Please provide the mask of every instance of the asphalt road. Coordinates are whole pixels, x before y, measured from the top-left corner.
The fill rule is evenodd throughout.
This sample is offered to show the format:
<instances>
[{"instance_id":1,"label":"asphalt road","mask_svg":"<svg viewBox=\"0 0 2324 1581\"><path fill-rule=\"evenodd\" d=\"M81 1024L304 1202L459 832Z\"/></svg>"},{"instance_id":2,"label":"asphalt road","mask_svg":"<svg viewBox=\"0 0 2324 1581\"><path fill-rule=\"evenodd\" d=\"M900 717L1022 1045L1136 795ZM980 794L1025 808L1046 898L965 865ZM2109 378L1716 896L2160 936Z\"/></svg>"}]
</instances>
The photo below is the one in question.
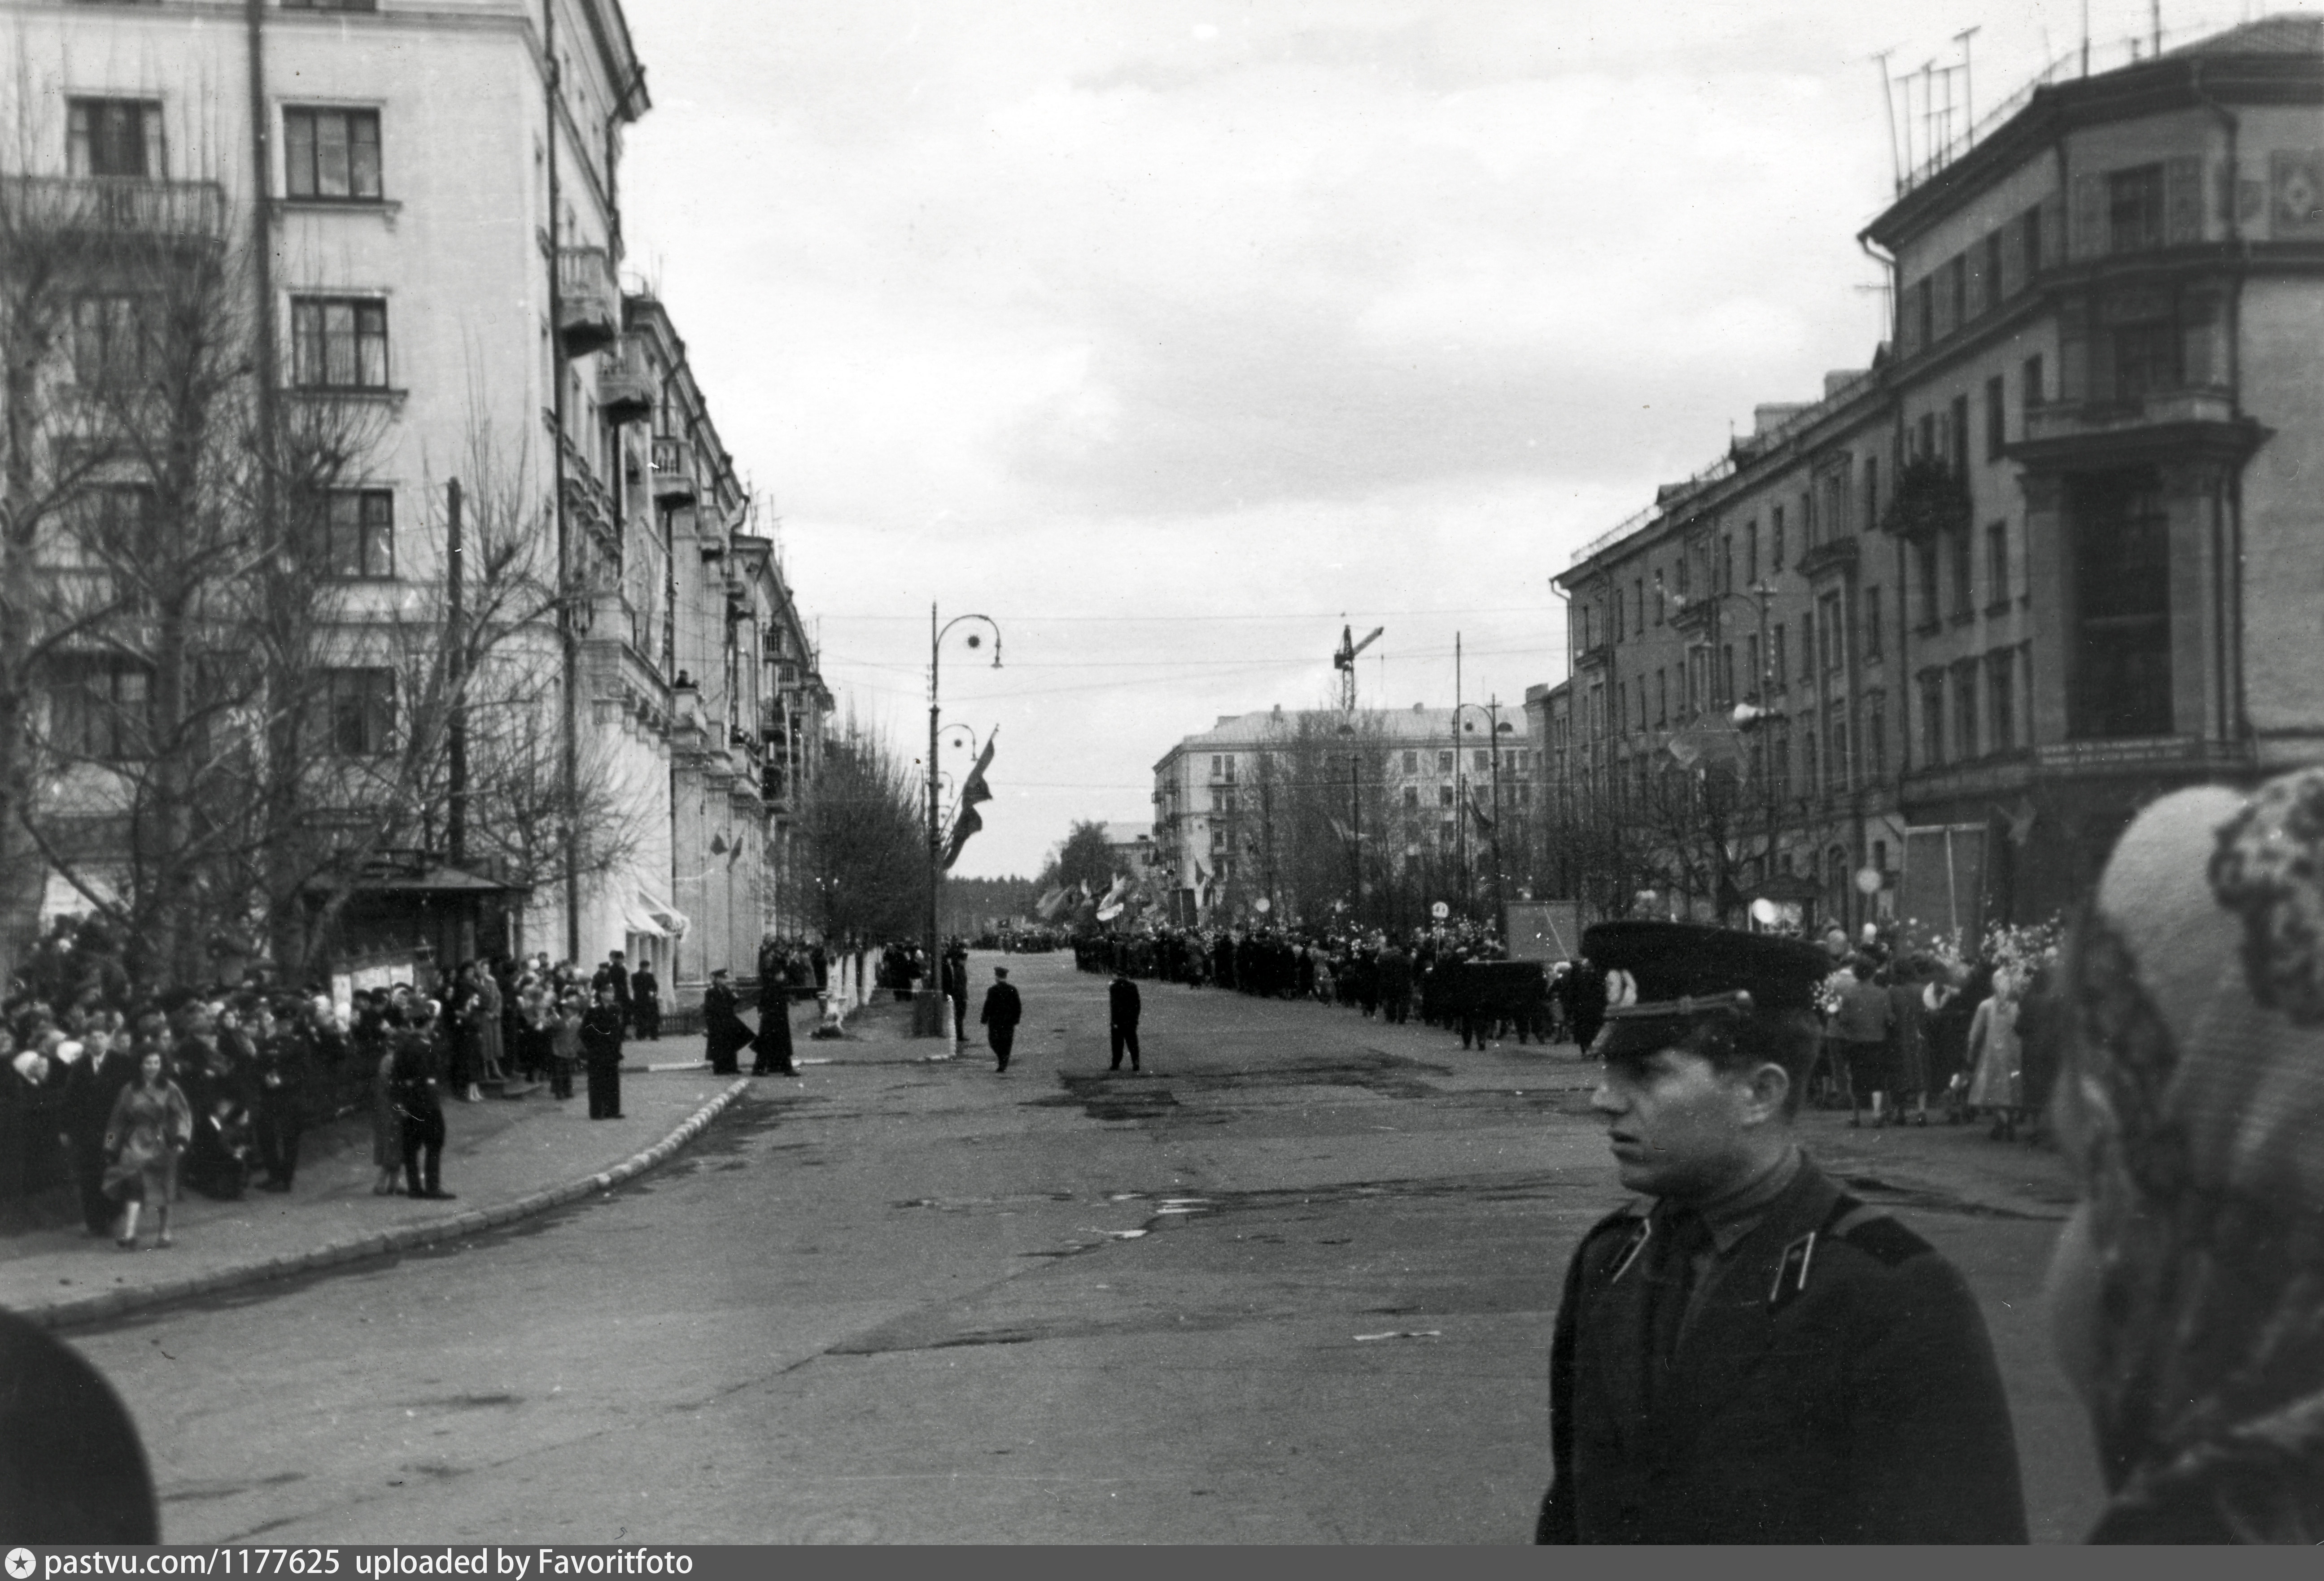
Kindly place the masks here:
<instances>
[{"instance_id":1,"label":"asphalt road","mask_svg":"<svg viewBox=\"0 0 2324 1581\"><path fill-rule=\"evenodd\" d=\"M1568 1049L1468 1052L1425 1027L1388 1028L1336 1010L1146 985L1148 1075L1106 1076L1103 983L1055 957L1011 959L1029 1014L1006 1077L981 1047L939 1064L872 1025L798 1084L768 1082L669 1167L625 1190L459 1246L160 1312L72 1338L120 1387L149 1441L170 1541L967 1541L1522 1542L1546 1475L1545 1355L1561 1273L1573 1240L1620 1197L1586 1106L1591 1073ZM2043 1355L2034 1297L2065 1199L2052 1162L1956 1131L1851 1133L1815 1116L1814 1147L1959 1261L1986 1304L2013 1394L2037 1540L2077 1540L2099 1494L2081 1420Z\"/></svg>"}]
</instances>

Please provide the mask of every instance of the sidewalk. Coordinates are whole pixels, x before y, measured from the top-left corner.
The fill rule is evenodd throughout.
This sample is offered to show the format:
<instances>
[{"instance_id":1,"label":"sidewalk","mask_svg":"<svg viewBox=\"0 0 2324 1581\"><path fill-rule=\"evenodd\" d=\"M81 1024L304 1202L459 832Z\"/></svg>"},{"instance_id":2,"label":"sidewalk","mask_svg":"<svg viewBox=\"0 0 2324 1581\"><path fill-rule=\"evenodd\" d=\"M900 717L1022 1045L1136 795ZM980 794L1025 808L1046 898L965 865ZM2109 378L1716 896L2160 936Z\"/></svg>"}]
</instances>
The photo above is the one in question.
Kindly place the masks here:
<instances>
[{"instance_id":1,"label":"sidewalk","mask_svg":"<svg viewBox=\"0 0 2324 1581\"><path fill-rule=\"evenodd\" d=\"M477 1233L605 1190L668 1159L754 1083L751 1078L715 1078L708 1071L700 1034L628 1043L622 1074L622 1119L591 1122L585 1097L555 1100L543 1087L521 1098L445 1103L447 1134L440 1178L455 1202L373 1195L372 1131L368 1113L354 1114L306 1132L295 1190L284 1195L253 1189L239 1201L216 1201L190 1190L172 1212L173 1247L152 1251L149 1221L133 1255L73 1224L0 1237L0 1306L51 1328L96 1320L155 1305ZM816 1019L812 1003L793 1016L795 1047L805 1056L819 1049L806 1040ZM767 1078L758 1085L796 1089L792 1078Z\"/></svg>"}]
</instances>

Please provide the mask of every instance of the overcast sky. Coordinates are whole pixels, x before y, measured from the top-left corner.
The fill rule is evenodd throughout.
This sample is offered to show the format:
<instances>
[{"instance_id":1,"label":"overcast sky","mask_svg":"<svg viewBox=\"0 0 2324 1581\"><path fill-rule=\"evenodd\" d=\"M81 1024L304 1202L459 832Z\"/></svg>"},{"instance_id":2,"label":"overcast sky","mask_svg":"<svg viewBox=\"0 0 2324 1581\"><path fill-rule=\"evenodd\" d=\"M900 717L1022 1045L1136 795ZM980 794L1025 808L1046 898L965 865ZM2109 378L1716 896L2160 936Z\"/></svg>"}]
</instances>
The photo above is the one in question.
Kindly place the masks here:
<instances>
[{"instance_id":1,"label":"overcast sky","mask_svg":"<svg viewBox=\"0 0 2324 1581\"><path fill-rule=\"evenodd\" d=\"M776 516L789 579L821 634L824 676L847 708L916 760L925 749L928 609L991 614L1004 628L1003 669L946 639L945 718L1001 731L985 824L958 871L1032 874L1075 816L1146 821L1156 759L1222 713L1323 703L1342 620L1387 632L1360 665L1364 705L1450 704L1461 633L1463 698L1510 701L1564 673L1563 611L1546 582L1581 545L1718 456L1756 403L1812 399L1826 371L1864 366L1883 329L1879 272L1854 239L1894 190L1877 51L1897 74L1960 62L1970 26L1969 88L1980 115L2080 37L2083 0L1443 1L1105 0L628 0L655 106L632 135L622 182L631 268L654 282L686 336L723 437ZM2088 0L2102 63L2149 26L2149 0ZM2240 19L2249 6L2163 0L2171 35Z\"/></svg>"}]
</instances>

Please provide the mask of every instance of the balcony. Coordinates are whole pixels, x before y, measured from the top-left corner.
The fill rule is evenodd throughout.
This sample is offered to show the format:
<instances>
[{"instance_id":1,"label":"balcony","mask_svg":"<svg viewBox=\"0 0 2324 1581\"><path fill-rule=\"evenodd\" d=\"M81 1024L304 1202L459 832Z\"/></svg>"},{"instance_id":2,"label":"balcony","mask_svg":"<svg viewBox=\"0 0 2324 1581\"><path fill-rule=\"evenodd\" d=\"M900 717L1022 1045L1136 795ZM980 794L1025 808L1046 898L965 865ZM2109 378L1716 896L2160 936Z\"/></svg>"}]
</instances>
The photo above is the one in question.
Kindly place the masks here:
<instances>
[{"instance_id":1,"label":"balcony","mask_svg":"<svg viewBox=\"0 0 2324 1581\"><path fill-rule=\"evenodd\" d=\"M558 256L558 333L567 356L585 355L603 349L620 336L622 321L621 299L610 256L604 247L563 248Z\"/></svg>"},{"instance_id":2,"label":"balcony","mask_svg":"<svg viewBox=\"0 0 2324 1581\"><path fill-rule=\"evenodd\" d=\"M647 363L641 339L624 335L616 338L603 356L598 368L598 404L603 417L611 423L622 424L641 420L650 416L658 401L657 383Z\"/></svg>"},{"instance_id":3,"label":"balcony","mask_svg":"<svg viewBox=\"0 0 2324 1581\"><path fill-rule=\"evenodd\" d=\"M219 183L160 180L134 178L51 178L18 176L0 179L0 203L7 211L6 224L13 232L93 233L218 242L226 238L227 205Z\"/></svg>"},{"instance_id":4,"label":"balcony","mask_svg":"<svg viewBox=\"0 0 2324 1581\"><path fill-rule=\"evenodd\" d=\"M694 503L697 497L697 488L693 468L693 448L689 440L679 437L656 437L652 447L652 496L658 506L680 506Z\"/></svg>"},{"instance_id":5,"label":"balcony","mask_svg":"<svg viewBox=\"0 0 2324 1581\"><path fill-rule=\"evenodd\" d=\"M1802 574L1812 580L1836 570L1851 571L1858 565L1860 553L1859 539L1853 535L1833 536L1806 549L1801 556L1798 568Z\"/></svg>"},{"instance_id":6,"label":"balcony","mask_svg":"<svg viewBox=\"0 0 2324 1581\"><path fill-rule=\"evenodd\" d=\"M2176 456L2197 455L2239 463L2267 436L2256 420L2236 413L2232 391L2218 387L2192 387L2112 401L2056 402L2031 409L2025 415L2025 437L2007 450L2011 459L2041 470L2149 461L2164 453Z\"/></svg>"}]
</instances>

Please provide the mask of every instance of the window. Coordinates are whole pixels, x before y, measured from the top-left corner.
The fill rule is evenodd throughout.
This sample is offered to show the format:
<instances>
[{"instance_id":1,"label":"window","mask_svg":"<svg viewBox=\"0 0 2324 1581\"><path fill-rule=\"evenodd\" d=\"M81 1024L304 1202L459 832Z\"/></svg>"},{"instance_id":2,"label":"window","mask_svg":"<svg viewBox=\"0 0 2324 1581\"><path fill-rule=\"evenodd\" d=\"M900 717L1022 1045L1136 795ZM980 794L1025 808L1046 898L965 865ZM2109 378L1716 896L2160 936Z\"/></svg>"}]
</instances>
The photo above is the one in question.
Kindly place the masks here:
<instances>
[{"instance_id":1,"label":"window","mask_svg":"<svg viewBox=\"0 0 2324 1581\"><path fill-rule=\"evenodd\" d=\"M1760 639L1756 633L1746 637L1746 659L1750 701L1760 702L1764 678L1762 665L1763 653Z\"/></svg>"},{"instance_id":2,"label":"window","mask_svg":"<svg viewBox=\"0 0 2324 1581\"><path fill-rule=\"evenodd\" d=\"M1716 591L1731 594L1734 588L1734 548L1732 534L1722 535L1720 545L1720 583Z\"/></svg>"},{"instance_id":3,"label":"window","mask_svg":"<svg viewBox=\"0 0 2324 1581\"><path fill-rule=\"evenodd\" d=\"M144 567L152 565L160 551L155 492L146 484L113 484L87 487L73 502L67 525L69 558L51 562L111 573L113 602L124 612L143 612L146 608Z\"/></svg>"},{"instance_id":4,"label":"window","mask_svg":"<svg viewBox=\"0 0 2324 1581\"><path fill-rule=\"evenodd\" d=\"M1954 397L1950 404L1949 429L1950 462L1956 478L1966 481L1969 476L1969 397L1964 394Z\"/></svg>"},{"instance_id":5,"label":"window","mask_svg":"<svg viewBox=\"0 0 2324 1581\"><path fill-rule=\"evenodd\" d=\"M2038 354L2025 358L2021 372L2022 405L2029 412L2043 404L2045 399L2043 358Z\"/></svg>"},{"instance_id":6,"label":"window","mask_svg":"<svg viewBox=\"0 0 2324 1581\"><path fill-rule=\"evenodd\" d=\"M1667 670L1658 668L1655 674L1656 695L1655 725L1659 728L1667 726L1669 714L1668 681Z\"/></svg>"},{"instance_id":7,"label":"window","mask_svg":"<svg viewBox=\"0 0 2324 1581\"><path fill-rule=\"evenodd\" d=\"M383 579L393 576L393 497L391 490L333 490L324 503L324 574L337 579Z\"/></svg>"},{"instance_id":8,"label":"window","mask_svg":"<svg viewBox=\"0 0 2324 1581\"><path fill-rule=\"evenodd\" d=\"M1735 698L1735 648L1730 642L1723 646L1721 659L1722 667L1720 678L1720 701L1731 704Z\"/></svg>"},{"instance_id":9,"label":"window","mask_svg":"<svg viewBox=\"0 0 2324 1581\"><path fill-rule=\"evenodd\" d=\"M1791 764L1789 727L1780 728L1775 739L1774 749L1775 766L1772 778L1774 786L1778 795L1787 794L1791 787Z\"/></svg>"},{"instance_id":10,"label":"window","mask_svg":"<svg viewBox=\"0 0 2324 1581\"><path fill-rule=\"evenodd\" d=\"M2025 210L2021 217L2023 243L2023 260L2026 283L2031 286L2043 266L2042 218L2039 205Z\"/></svg>"},{"instance_id":11,"label":"window","mask_svg":"<svg viewBox=\"0 0 2324 1581\"><path fill-rule=\"evenodd\" d=\"M1675 562L1676 582L1676 591L1682 601L1688 595L1690 589L1688 556L1682 550Z\"/></svg>"},{"instance_id":12,"label":"window","mask_svg":"<svg viewBox=\"0 0 2324 1581\"><path fill-rule=\"evenodd\" d=\"M1982 308L1989 311L2000 305L2002 299L2002 265L2004 252L2004 236L2002 231L1997 230L1988 234L1984 243Z\"/></svg>"},{"instance_id":13,"label":"window","mask_svg":"<svg viewBox=\"0 0 2324 1581\"><path fill-rule=\"evenodd\" d=\"M1965 525L1949 536L1952 553L1953 593L1951 613L1956 620L1968 619L1973 612L1973 556L1970 529Z\"/></svg>"},{"instance_id":14,"label":"window","mask_svg":"<svg viewBox=\"0 0 2324 1581\"><path fill-rule=\"evenodd\" d=\"M1877 659L1881 657L1883 645L1883 620L1881 592L1877 586L1866 590L1863 596L1861 622L1864 654L1867 659Z\"/></svg>"},{"instance_id":15,"label":"window","mask_svg":"<svg viewBox=\"0 0 2324 1581\"><path fill-rule=\"evenodd\" d=\"M1934 340L1932 279L1925 277L1912 288L1912 308L1916 322L1918 345L1924 349Z\"/></svg>"},{"instance_id":16,"label":"window","mask_svg":"<svg viewBox=\"0 0 2324 1581\"><path fill-rule=\"evenodd\" d=\"M1745 530L1745 571L1747 586L1757 584L1759 578L1759 534L1756 519L1747 524Z\"/></svg>"},{"instance_id":17,"label":"window","mask_svg":"<svg viewBox=\"0 0 2324 1581\"><path fill-rule=\"evenodd\" d=\"M2072 666L2068 689L2069 736L2077 740L2168 735L2172 728L2169 521L2152 473L2122 472L2074 475L2068 487L2070 583L2075 602L2067 648Z\"/></svg>"},{"instance_id":18,"label":"window","mask_svg":"<svg viewBox=\"0 0 2324 1581\"><path fill-rule=\"evenodd\" d=\"M1784 565L1785 548L1784 509L1779 506L1772 508L1770 527L1771 534L1770 565L1772 570L1780 571Z\"/></svg>"},{"instance_id":19,"label":"window","mask_svg":"<svg viewBox=\"0 0 2324 1581\"><path fill-rule=\"evenodd\" d=\"M2107 178L2109 251L2116 252L2135 251L2161 245L2163 233L2163 166L2159 162L2109 173Z\"/></svg>"},{"instance_id":20,"label":"window","mask_svg":"<svg viewBox=\"0 0 2324 1581\"><path fill-rule=\"evenodd\" d=\"M1956 330L1965 324L1969 319L1966 254L1954 256L1945 266L1948 297L1951 310L1951 325Z\"/></svg>"},{"instance_id":21,"label":"window","mask_svg":"<svg viewBox=\"0 0 2324 1581\"><path fill-rule=\"evenodd\" d=\"M51 747L64 758L103 762L132 761L151 756L152 726L150 677L145 669L124 660L96 660L73 663L50 692L50 731Z\"/></svg>"},{"instance_id":22,"label":"window","mask_svg":"<svg viewBox=\"0 0 2324 1581\"><path fill-rule=\"evenodd\" d=\"M1820 795L1822 790L1822 781L1819 758L1819 737L1812 717L1806 721L1803 737L1803 769L1804 782L1802 792L1803 796L1812 798Z\"/></svg>"},{"instance_id":23,"label":"window","mask_svg":"<svg viewBox=\"0 0 2324 1581\"><path fill-rule=\"evenodd\" d=\"M1868 774L1875 782L1885 777L1886 773L1885 702L1878 694L1868 699L1865 741Z\"/></svg>"},{"instance_id":24,"label":"window","mask_svg":"<svg viewBox=\"0 0 2324 1581\"><path fill-rule=\"evenodd\" d=\"M1933 630L1941 624L1939 582L1939 553L1935 535L1932 535L1919 540L1916 547L1919 622L1923 630Z\"/></svg>"},{"instance_id":25,"label":"window","mask_svg":"<svg viewBox=\"0 0 2324 1581\"><path fill-rule=\"evenodd\" d=\"M1816 617L1812 611L1803 611L1801 655L1803 680L1812 683L1815 675L1818 659L1818 639Z\"/></svg>"},{"instance_id":26,"label":"window","mask_svg":"<svg viewBox=\"0 0 2324 1581\"><path fill-rule=\"evenodd\" d=\"M1821 622L1821 657L1822 669L1827 675L1835 674L1843 666L1845 658L1839 593L1827 594L1820 601L1823 617Z\"/></svg>"},{"instance_id":27,"label":"window","mask_svg":"<svg viewBox=\"0 0 2324 1581\"><path fill-rule=\"evenodd\" d=\"M1959 666L1954 672L1955 722L1959 758L1963 761L1972 760L1981 755L1978 730L1978 667L1973 660Z\"/></svg>"},{"instance_id":28,"label":"window","mask_svg":"<svg viewBox=\"0 0 2324 1581\"><path fill-rule=\"evenodd\" d=\"M155 179L162 174L160 105L148 101L99 98L77 98L68 101L68 171L73 177Z\"/></svg>"},{"instance_id":29,"label":"window","mask_svg":"<svg viewBox=\"0 0 2324 1581\"><path fill-rule=\"evenodd\" d=\"M2136 402L2150 393L2176 389L2181 383L2181 337L2175 321L2166 320L2120 326L2112 332L2115 381L2114 398L2119 402Z\"/></svg>"},{"instance_id":30,"label":"window","mask_svg":"<svg viewBox=\"0 0 2324 1581\"><path fill-rule=\"evenodd\" d=\"M1880 520L1879 458L1876 456L1868 456L1864 464L1865 482L1866 514L1865 519L1868 529L1877 529Z\"/></svg>"},{"instance_id":31,"label":"window","mask_svg":"<svg viewBox=\"0 0 2324 1581\"><path fill-rule=\"evenodd\" d=\"M1917 426L1917 444L1914 454L1920 458L1932 457L1937 455L1936 416L1932 411L1922 414Z\"/></svg>"},{"instance_id":32,"label":"window","mask_svg":"<svg viewBox=\"0 0 2324 1581\"><path fill-rule=\"evenodd\" d=\"M1417 750L1407 750L1403 753L1403 771L1406 774L1417 774L1419 766Z\"/></svg>"},{"instance_id":33,"label":"window","mask_svg":"<svg viewBox=\"0 0 2324 1581\"><path fill-rule=\"evenodd\" d=\"M149 299L135 294L106 294L78 297L72 304L71 353L76 382L87 389L123 390L139 384L145 378L153 353Z\"/></svg>"},{"instance_id":34,"label":"window","mask_svg":"<svg viewBox=\"0 0 2324 1581\"><path fill-rule=\"evenodd\" d=\"M380 120L377 111L291 108L284 110L286 193L291 198L375 200L382 197Z\"/></svg>"},{"instance_id":35,"label":"window","mask_svg":"<svg viewBox=\"0 0 2324 1581\"><path fill-rule=\"evenodd\" d=\"M1922 740L1923 765L1930 768L1944 762L1944 692L1942 673L1939 672L1923 676L1921 685Z\"/></svg>"},{"instance_id":36,"label":"window","mask_svg":"<svg viewBox=\"0 0 2324 1581\"><path fill-rule=\"evenodd\" d=\"M396 717L394 676L391 669L354 668L326 671L324 696L329 752L340 757L378 757L392 750Z\"/></svg>"},{"instance_id":37,"label":"window","mask_svg":"<svg viewBox=\"0 0 2324 1581\"><path fill-rule=\"evenodd\" d=\"M1773 687L1778 691L1785 689L1789 684L1788 658L1785 626L1780 622L1773 629L1772 658Z\"/></svg>"},{"instance_id":38,"label":"window","mask_svg":"<svg viewBox=\"0 0 2324 1581\"><path fill-rule=\"evenodd\" d=\"M1996 521L1987 526L1987 536L1989 588L1988 609L1997 611L2006 607L2010 596L2008 534L2006 521Z\"/></svg>"},{"instance_id":39,"label":"window","mask_svg":"<svg viewBox=\"0 0 2324 1581\"><path fill-rule=\"evenodd\" d=\"M1453 806L1454 789L1449 783L1439 786L1439 806L1448 808Z\"/></svg>"},{"instance_id":40,"label":"window","mask_svg":"<svg viewBox=\"0 0 2324 1581\"><path fill-rule=\"evenodd\" d=\"M1992 462L2001 460L2006 442L2006 411L2003 377L1997 374L1987 381L1985 390L1985 439L1986 461Z\"/></svg>"},{"instance_id":41,"label":"window","mask_svg":"<svg viewBox=\"0 0 2324 1581\"><path fill-rule=\"evenodd\" d=\"M386 389L388 381L387 304L376 299L297 297L292 299L292 383L309 389Z\"/></svg>"},{"instance_id":42,"label":"window","mask_svg":"<svg viewBox=\"0 0 2324 1581\"><path fill-rule=\"evenodd\" d=\"M1440 775L1452 773L1453 769L1453 754L1449 751L1440 751L1437 755L1437 771Z\"/></svg>"},{"instance_id":43,"label":"window","mask_svg":"<svg viewBox=\"0 0 2324 1581\"><path fill-rule=\"evenodd\" d=\"M1612 602L1613 622L1611 639L1614 644L1620 644L1625 639L1625 615L1626 601L1621 600L1617 588Z\"/></svg>"},{"instance_id":44,"label":"window","mask_svg":"<svg viewBox=\"0 0 2324 1581\"><path fill-rule=\"evenodd\" d=\"M1409 809L1417 809L1420 804L1419 790L1416 786L1408 785L1403 787L1403 805Z\"/></svg>"},{"instance_id":45,"label":"window","mask_svg":"<svg viewBox=\"0 0 2324 1581\"><path fill-rule=\"evenodd\" d=\"M1478 749L1472 752L1472 766L1476 772L1489 775L1492 769L1492 754L1489 749Z\"/></svg>"},{"instance_id":46,"label":"window","mask_svg":"<svg viewBox=\"0 0 2324 1581\"><path fill-rule=\"evenodd\" d=\"M2015 694L2014 655L2011 650L2004 649L1987 656L1987 671L1988 703L1987 712L1993 749L1997 751L2011 751L2016 745L2015 731Z\"/></svg>"},{"instance_id":47,"label":"window","mask_svg":"<svg viewBox=\"0 0 2324 1581\"><path fill-rule=\"evenodd\" d=\"M1635 584L1636 610L1634 630L1642 634L1646 630L1646 586L1644 577L1639 577Z\"/></svg>"},{"instance_id":48,"label":"window","mask_svg":"<svg viewBox=\"0 0 2324 1581\"><path fill-rule=\"evenodd\" d=\"M1848 751L1848 733L1842 704L1833 703L1828 712L1828 736L1826 758L1833 788L1844 792L1851 787L1852 780Z\"/></svg>"}]
</instances>

